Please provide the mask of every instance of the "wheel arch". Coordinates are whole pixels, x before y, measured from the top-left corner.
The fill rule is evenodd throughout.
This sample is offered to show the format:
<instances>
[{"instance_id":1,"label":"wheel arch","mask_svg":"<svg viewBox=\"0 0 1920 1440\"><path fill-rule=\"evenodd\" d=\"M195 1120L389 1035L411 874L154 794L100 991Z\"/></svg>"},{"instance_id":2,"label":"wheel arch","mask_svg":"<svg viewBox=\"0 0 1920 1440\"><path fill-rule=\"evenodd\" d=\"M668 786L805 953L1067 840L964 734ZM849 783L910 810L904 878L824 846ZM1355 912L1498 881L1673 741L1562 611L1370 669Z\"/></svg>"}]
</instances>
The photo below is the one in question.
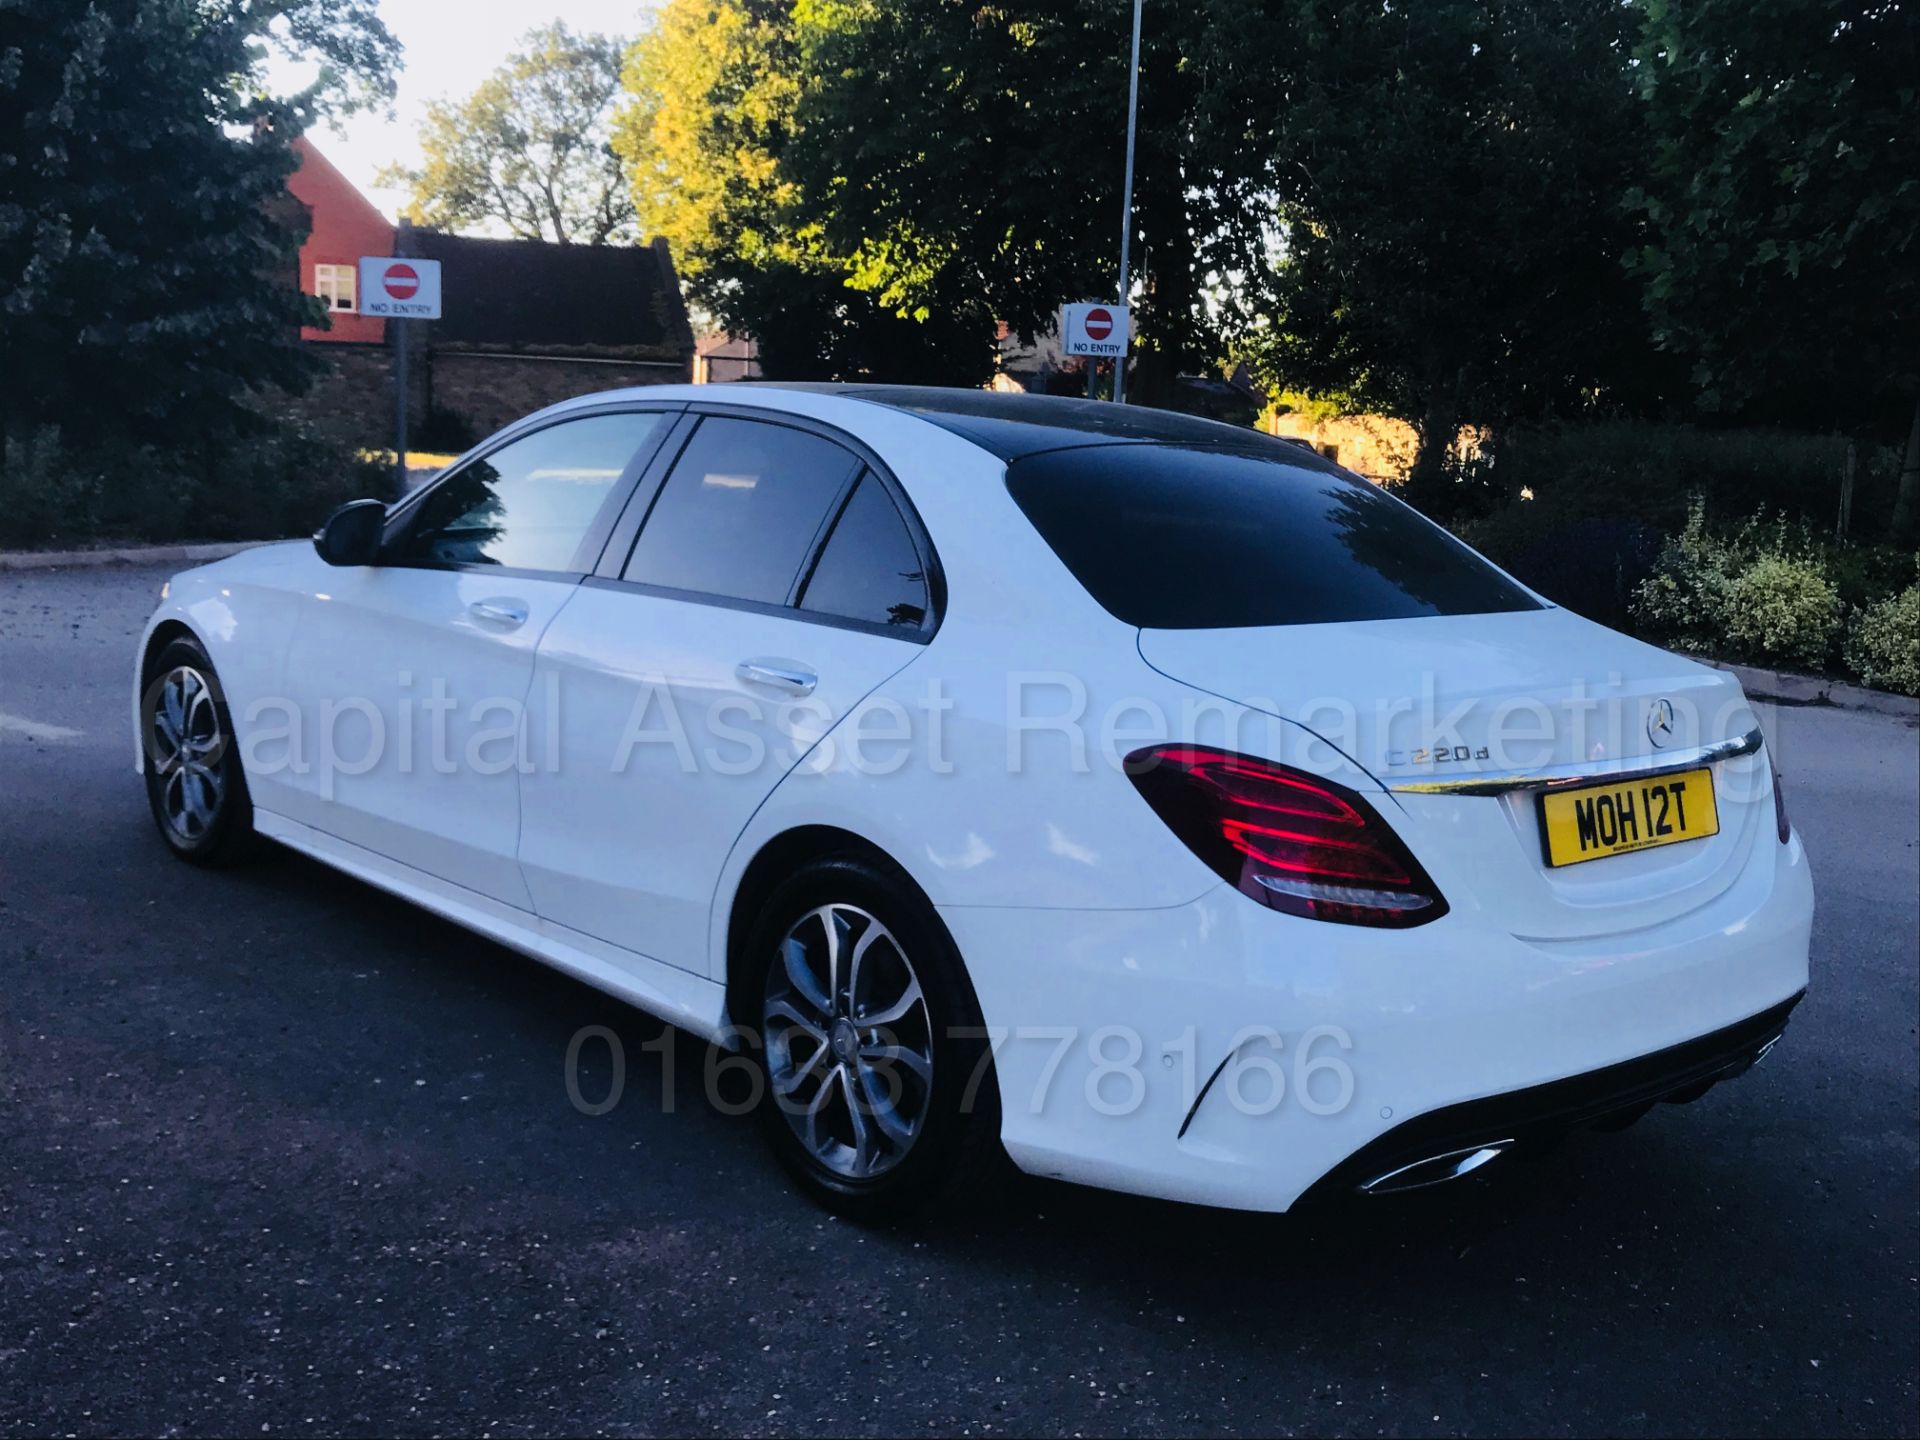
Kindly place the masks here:
<instances>
[{"instance_id":1,"label":"wheel arch","mask_svg":"<svg viewBox=\"0 0 1920 1440\"><path fill-rule=\"evenodd\" d=\"M950 927L923 887L887 850L864 835L834 824L811 822L794 825L768 837L747 861L727 906L724 944L728 1014L727 1036L733 1048L747 1050L766 1084L774 1050L756 1030L763 1022L763 998L749 994L746 979L752 967L747 940L765 919L764 906L782 884L809 864L828 859L861 861L900 891L896 904L872 913L898 935L907 936L887 912L917 899L924 916L903 915L934 952L945 942L946 959L904 945L899 951L920 985L936 987L935 973L944 981L944 1010L928 991L928 1063L950 1062L951 1081L931 1091L923 1109L930 1132L920 1141L920 1178L907 1194L949 1205L962 1201L1007 1166L1002 1141L1003 1097L996 1059L981 1012L978 991ZM763 1103L759 1111L770 1132L785 1134L788 1144L775 1140L774 1151L817 1200L827 1191L838 1197L825 1202L850 1214L885 1215L886 1210L863 1207L858 1193L834 1190L819 1178L808 1182L790 1155L792 1128L783 1129L772 1103ZM924 1158L928 1141L934 1144L931 1161ZM934 1029L943 1013L947 1031Z\"/></svg>"},{"instance_id":2,"label":"wheel arch","mask_svg":"<svg viewBox=\"0 0 1920 1440\"><path fill-rule=\"evenodd\" d=\"M143 687L152 677L158 657L166 646L181 638L190 639L205 649L205 644L194 630L183 621L170 617L157 623L148 636L141 655L140 676Z\"/></svg>"},{"instance_id":3,"label":"wheel arch","mask_svg":"<svg viewBox=\"0 0 1920 1440\"><path fill-rule=\"evenodd\" d=\"M131 713L135 772L145 774L147 757L144 736L146 691L153 679L158 657L166 646L181 638L186 638L205 645L195 631L182 620L169 616L153 624L140 645L131 698Z\"/></svg>"},{"instance_id":4,"label":"wheel arch","mask_svg":"<svg viewBox=\"0 0 1920 1440\"><path fill-rule=\"evenodd\" d=\"M788 876L805 865L837 855L852 854L881 868L910 890L937 915L929 898L903 867L878 844L852 831L830 824L802 824L765 839L746 866L727 906L723 950L729 1007L739 1023L737 984L741 974L741 959L747 937L759 911L775 888Z\"/></svg>"},{"instance_id":5,"label":"wheel arch","mask_svg":"<svg viewBox=\"0 0 1920 1440\"><path fill-rule=\"evenodd\" d=\"M783 880L807 864L839 855L854 855L884 872L920 903L958 961L959 974L977 1013L980 1000L964 955L936 905L914 876L882 846L865 836L834 824L810 823L793 826L765 839L746 866L726 908L726 930L721 943L729 1017L734 1024L748 1023L742 1018L755 1013L750 1002L743 1010L739 990L746 942L761 907Z\"/></svg>"}]
</instances>

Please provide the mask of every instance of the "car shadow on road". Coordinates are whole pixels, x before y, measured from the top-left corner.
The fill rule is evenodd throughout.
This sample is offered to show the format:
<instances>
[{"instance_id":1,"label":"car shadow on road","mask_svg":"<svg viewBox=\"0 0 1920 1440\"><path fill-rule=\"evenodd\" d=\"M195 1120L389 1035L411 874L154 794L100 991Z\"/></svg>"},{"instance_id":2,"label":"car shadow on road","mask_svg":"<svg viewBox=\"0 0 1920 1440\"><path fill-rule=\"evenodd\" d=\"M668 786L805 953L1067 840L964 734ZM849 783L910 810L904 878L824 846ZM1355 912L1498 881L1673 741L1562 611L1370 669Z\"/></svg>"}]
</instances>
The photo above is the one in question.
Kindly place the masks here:
<instances>
[{"instance_id":1,"label":"car shadow on road","mask_svg":"<svg viewBox=\"0 0 1920 1440\"><path fill-rule=\"evenodd\" d=\"M1546 1292L1616 1293L1629 1305L1660 1290L1666 1275L1717 1249L1728 1255L1728 1224L1736 1217L1746 1244L1777 1255L1796 1246L1767 1190L1782 1181L1758 1161L1759 1138L1745 1134L1761 1098L1736 1089L1654 1115L1621 1135L1576 1135L1541 1159L1504 1161L1469 1179L1402 1196L1340 1200L1282 1215L1230 1212L1126 1196L1016 1174L1009 1166L961 1210L867 1233L871 1253L993 1268L1048 1286L1113 1292L1116 1304L1145 1295L1200 1324L1235 1324L1283 1334L1303 1304L1322 1330L1363 1343L1368 1322L1413 1307L1444 1314L1495 1316ZM597 1184L596 1221L611 1226L693 1215L716 1223L817 1225L822 1217L766 1157L737 1087L709 1073L720 1057L706 1045L608 996L307 859L288 854L223 880L278 908L308 909L350 932L312 962L323 967L363 965L368 946L378 945L383 975L363 1023L403 1031L436 1005L458 1005L460 1026L490 1028L498 1060L484 1125L544 1127L544 1165ZM606 1116L587 1116L563 1096L562 1055L586 1026L618 1035L626 1057L622 1099ZM598 1041L580 1049L577 1088L591 1105L610 1095L611 1064ZM490 1184L512 1185L514 1172L496 1164Z\"/></svg>"}]
</instances>

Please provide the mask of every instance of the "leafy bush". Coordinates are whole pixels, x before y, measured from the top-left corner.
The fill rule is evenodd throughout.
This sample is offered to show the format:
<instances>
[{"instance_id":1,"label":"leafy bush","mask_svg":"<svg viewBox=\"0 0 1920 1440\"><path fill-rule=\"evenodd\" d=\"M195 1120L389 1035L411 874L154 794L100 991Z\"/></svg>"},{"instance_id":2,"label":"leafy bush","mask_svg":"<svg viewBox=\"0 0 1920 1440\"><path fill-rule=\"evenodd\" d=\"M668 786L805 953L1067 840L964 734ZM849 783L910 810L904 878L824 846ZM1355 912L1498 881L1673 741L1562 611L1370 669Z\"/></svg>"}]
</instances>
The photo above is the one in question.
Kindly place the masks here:
<instances>
[{"instance_id":1,"label":"leafy bush","mask_svg":"<svg viewBox=\"0 0 1920 1440\"><path fill-rule=\"evenodd\" d=\"M1733 545L1716 537L1706 527L1704 502L1696 498L1691 504L1683 530L1666 544L1653 571L1638 587L1630 610L1642 629L1662 641L1686 650L1711 651L1723 639L1733 577L1740 563Z\"/></svg>"},{"instance_id":2,"label":"leafy bush","mask_svg":"<svg viewBox=\"0 0 1920 1440\"><path fill-rule=\"evenodd\" d=\"M1775 512L1821 527L1830 527L1836 517L1847 442L1845 437L1765 429L1715 429L1692 425L1622 421L1512 432L1498 439L1490 471L1502 495L1517 497L1524 487L1544 509L1534 518L1632 517L1667 530L1683 524L1689 497L1703 498L1710 514L1725 516ZM1881 534L1891 517L1901 453L1891 444L1859 444L1852 531L1865 540Z\"/></svg>"},{"instance_id":3,"label":"leafy bush","mask_svg":"<svg viewBox=\"0 0 1920 1440\"><path fill-rule=\"evenodd\" d=\"M1906 551L1872 543L1890 519L1901 457L1895 446L1860 442L1850 541L1813 540L1831 526L1836 514L1847 446L1846 437L1754 428L1716 428L1635 420L1500 431L1479 459L1460 468L1460 487L1496 504L1491 513L1452 522L1462 537L1535 589L1581 614L1618 628L1638 628L1638 593L1658 570L1664 536L1683 531L1696 504L1720 534L1739 516L1772 513L1794 528L1793 551L1818 555L1848 608L1873 604L1906 584ZM1676 644L1689 632L1704 643L1701 619L1691 596L1668 598L1686 614L1655 631ZM1713 568L1698 558L1675 577L1677 586ZM1695 548L1708 538L1695 527Z\"/></svg>"},{"instance_id":4,"label":"leafy bush","mask_svg":"<svg viewBox=\"0 0 1920 1440\"><path fill-rule=\"evenodd\" d=\"M1457 523L1453 528L1468 543L1553 602L1614 629L1631 629L1633 598L1660 558L1664 542L1659 530L1639 520L1591 517L1559 523L1534 519L1534 502L1520 502L1484 518Z\"/></svg>"},{"instance_id":5,"label":"leafy bush","mask_svg":"<svg viewBox=\"0 0 1920 1440\"><path fill-rule=\"evenodd\" d=\"M278 538L313 529L334 506L357 496L386 494L391 484L384 474L356 459L352 452L293 423L263 421L250 431L164 448L105 438L82 441L48 426L8 441L0 458L0 547L62 547L109 541L156 541Z\"/></svg>"},{"instance_id":6,"label":"leafy bush","mask_svg":"<svg viewBox=\"0 0 1920 1440\"><path fill-rule=\"evenodd\" d=\"M1842 604L1838 592L1816 557L1765 553L1736 575L1726 587L1726 636L1736 652L1797 668L1821 669L1841 620Z\"/></svg>"},{"instance_id":7,"label":"leafy bush","mask_svg":"<svg viewBox=\"0 0 1920 1440\"><path fill-rule=\"evenodd\" d=\"M1886 599L1896 595L1914 580L1915 555L1911 552L1892 545L1870 546L1829 542L1820 546L1827 562L1829 578L1833 580L1850 612L1867 609Z\"/></svg>"},{"instance_id":8,"label":"leafy bush","mask_svg":"<svg viewBox=\"0 0 1920 1440\"><path fill-rule=\"evenodd\" d=\"M48 425L0 446L0 547L54 542L91 533L102 488L100 476L71 462L59 429Z\"/></svg>"},{"instance_id":9,"label":"leafy bush","mask_svg":"<svg viewBox=\"0 0 1920 1440\"><path fill-rule=\"evenodd\" d=\"M1862 611L1857 617L1845 646L1848 666L1865 684L1909 695L1920 695L1920 582Z\"/></svg>"},{"instance_id":10,"label":"leafy bush","mask_svg":"<svg viewBox=\"0 0 1920 1440\"><path fill-rule=\"evenodd\" d=\"M1804 530L1755 515L1730 536L1718 536L1707 525L1704 502L1696 496L1690 503L1685 525L1664 549L1655 570L1636 590L1632 611L1643 630L1666 643L1727 658L1818 669L1825 665L1845 607L1822 552Z\"/></svg>"}]
</instances>

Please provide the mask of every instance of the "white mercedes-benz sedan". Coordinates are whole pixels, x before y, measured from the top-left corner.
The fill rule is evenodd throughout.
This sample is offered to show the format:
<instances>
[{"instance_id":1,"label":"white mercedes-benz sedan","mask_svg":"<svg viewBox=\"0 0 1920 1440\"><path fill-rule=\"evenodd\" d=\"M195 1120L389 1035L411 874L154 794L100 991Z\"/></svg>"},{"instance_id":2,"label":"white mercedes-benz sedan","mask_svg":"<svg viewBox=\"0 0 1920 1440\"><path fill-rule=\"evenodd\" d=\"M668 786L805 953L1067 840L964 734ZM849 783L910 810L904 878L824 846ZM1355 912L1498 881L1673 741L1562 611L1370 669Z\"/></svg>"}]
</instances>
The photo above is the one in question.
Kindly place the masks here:
<instances>
[{"instance_id":1,"label":"white mercedes-benz sedan","mask_svg":"<svg viewBox=\"0 0 1920 1440\"><path fill-rule=\"evenodd\" d=\"M907 388L749 386L614 391L551 408L508 428L399 503L347 505L309 542L262 547L173 579L139 644L134 706L140 763L159 834L186 861L224 864L268 837L571 974L742 1057L773 1150L807 1191L851 1215L886 1219L986 1172L1001 1150L1027 1172L1184 1201L1275 1211L1330 1194L1410 1189L1699 1095L1766 1054L1807 986L1812 881L1758 723L1733 677L1605 630L1545 601L1397 500L1297 444L1182 416L1069 400Z\"/></svg>"}]
</instances>

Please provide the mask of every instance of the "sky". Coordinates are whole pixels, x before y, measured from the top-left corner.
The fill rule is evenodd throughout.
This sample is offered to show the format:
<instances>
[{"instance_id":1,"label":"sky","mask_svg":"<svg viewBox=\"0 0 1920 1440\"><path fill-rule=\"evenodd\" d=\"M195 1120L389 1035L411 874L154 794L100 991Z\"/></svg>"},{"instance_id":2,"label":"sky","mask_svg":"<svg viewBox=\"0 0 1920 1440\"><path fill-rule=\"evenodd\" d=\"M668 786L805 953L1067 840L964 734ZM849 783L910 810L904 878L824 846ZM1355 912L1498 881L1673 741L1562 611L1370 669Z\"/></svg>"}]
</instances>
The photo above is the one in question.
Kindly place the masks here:
<instances>
[{"instance_id":1,"label":"sky","mask_svg":"<svg viewBox=\"0 0 1920 1440\"><path fill-rule=\"evenodd\" d=\"M550 0L532 5L505 0L380 0L381 17L405 48L393 118L382 113L354 116L341 131L321 125L310 134L311 139L385 214L394 215L405 201L403 193L374 186L374 176L389 162L417 163L417 133L429 100L466 96L507 57L524 33L558 18L575 30L630 36L638 32L641 13L651 8L650 0Z\"/></svg>"}]
</instances>

